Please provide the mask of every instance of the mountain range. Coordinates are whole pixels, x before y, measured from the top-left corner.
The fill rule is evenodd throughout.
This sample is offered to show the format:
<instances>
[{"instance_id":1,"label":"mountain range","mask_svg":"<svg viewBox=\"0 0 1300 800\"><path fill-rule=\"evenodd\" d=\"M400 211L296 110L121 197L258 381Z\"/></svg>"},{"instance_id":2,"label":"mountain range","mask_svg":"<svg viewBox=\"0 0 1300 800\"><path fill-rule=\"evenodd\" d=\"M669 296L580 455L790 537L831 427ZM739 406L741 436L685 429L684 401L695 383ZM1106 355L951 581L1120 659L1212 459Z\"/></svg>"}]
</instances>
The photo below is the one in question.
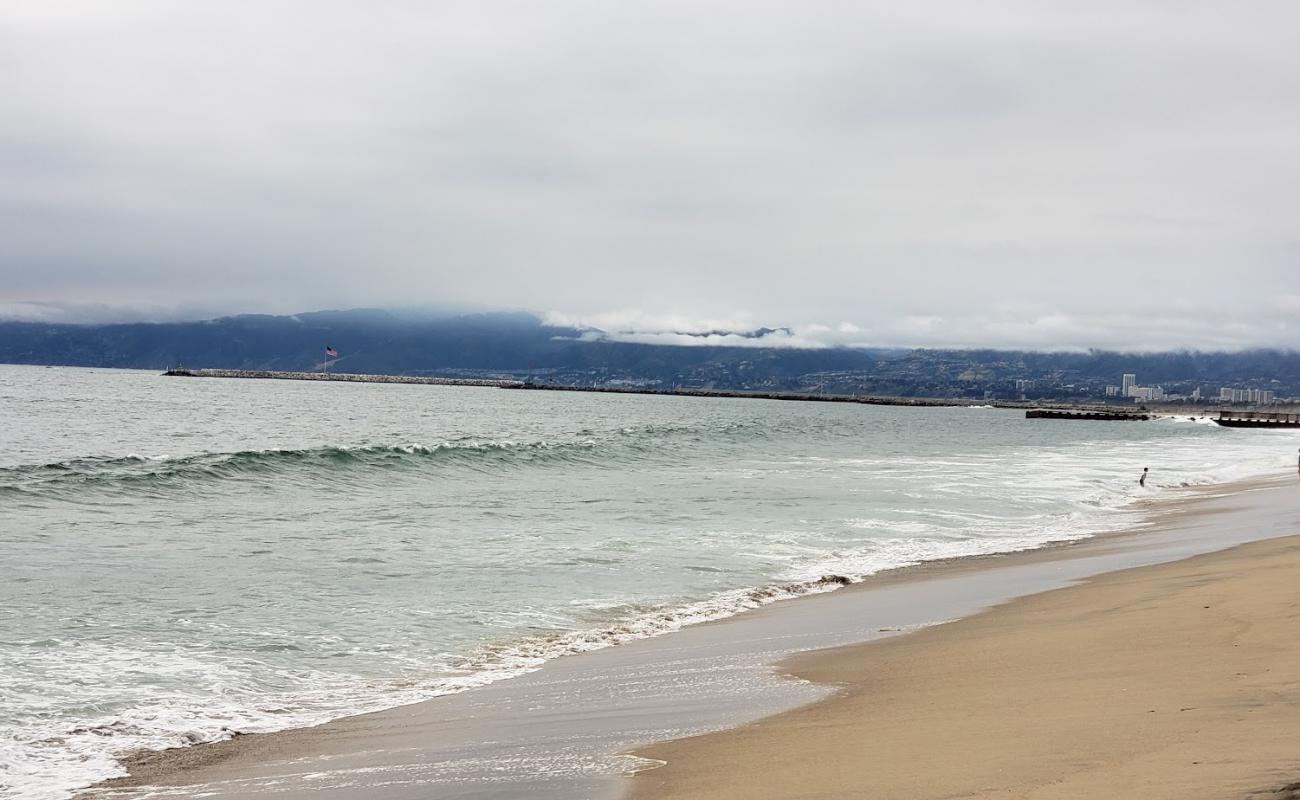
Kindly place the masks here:
<instances>
[{"instance_id":1,"label":"mountain range","mask_svg":"<svg viewBox=\"0 0 1300 800\"><path fill-rule=\"evenodd\" d=\"M175 366L296 371L321 369L327 346L339 351L329 369L339 372L474 377L528 377L554 383L712 386L716 388L883 393L907 396L977 396L984 392L1006 393L1016 380L1034 382L1014 389L1049 396L1092 396L1104 393L1104 385L1119 384L1122 373L1136 373L1144 384L1164 383L1175 390L1225 385L1269 387L1281 395L1300 394L1300 355L1290 351L1260 350L1232 353L1175 352L1171 353L1062 352L762 347L763 337L790 333L784 328L697 333L700 338L726 333L746 340L744 346L646 344L614 341L603 331L551 325L532 313L510 312L445 315L402 313L376 309L308 312L289 316L239 315L199 321L84 325L0 320L0 363L164 370Z\"/></svg>"}]
</instances>

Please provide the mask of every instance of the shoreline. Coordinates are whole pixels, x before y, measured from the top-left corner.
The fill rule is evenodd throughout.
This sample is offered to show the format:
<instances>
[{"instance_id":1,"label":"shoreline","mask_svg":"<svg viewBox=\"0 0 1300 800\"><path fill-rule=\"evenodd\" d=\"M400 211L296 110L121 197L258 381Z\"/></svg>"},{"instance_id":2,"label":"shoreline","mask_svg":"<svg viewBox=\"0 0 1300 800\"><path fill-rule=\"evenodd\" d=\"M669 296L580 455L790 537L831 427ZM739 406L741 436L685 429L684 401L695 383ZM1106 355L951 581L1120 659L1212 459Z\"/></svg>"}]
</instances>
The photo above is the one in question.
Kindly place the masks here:
<instances>
[{"instance_id":1,"label":"shoreline","mask_svg":"<svg viewBox=\"0 0 1300 800\"><path fill-rule=\"evenodd\" d=\"M79 797L114 797L146 785L171 787L158 796L189 796L201 783L211 796L250 797L265 793L255 786L279 784L281 795L292 774L303 780L302 795L340 787L315 785L293 764L313 760L348 763L339 772L375 775L409 772L412 765L372 754L432 747L443 757L456 747L442 728L462 714L528 695L528 691L548 691L587 669L596 685L611 679L601 671L611 662L630 661L650 664L715 638L715 632L765 626L771 637L773 618L797 619L817 612L812 606L820 600L824 612L831 601L863 594L911 593L933 581L976 578L967 582L987 584L988 573L1023 568L1034 574L1028 585L985 587L969 596L960 616L976 613L989 605L1039 589L1033 582L1059 585L1073 568L1087 574L1107 570L1106 564L1082 566L1085 561L1108 558L1122 564L1155 553L1153 542L1138 556L1153 526L1177 527L1185 506L1236 498L1282 483L1280 479L1246 486L1226 484L1195 488L1178 497L1153 500L1142 510L1155 521L1139 528L1012 553L945 559L887 571L840 591L794 598L800 603L777 603L727 619L693 625L668 636L640 640L570 659L555 659L533 673L467 692L338 720L320 726L244 736L215 743L145 754L131 763L133 776L109 780L81 793ZM704 724L706 728L728 727L818 699L824 692L818 687L794 686L771 670L773 650L767 647L746 662L750 680L771 679L762 700L743 704ZM886 625L877 630L863 628L819 634L804 642L784 642L792 652L869 640L899 631ZM587 785L600 787L600 796L616 796L617 773L627 771L625 762L619 769L587 777ZM904 627L932 624L950 618L937 611ZM577 719L575 735L581 738L589 720ZM385 789L379 797L407 797L401 791ZM632 698L638 703L663 703L653 697ZM415 786L440 780L426 776L413 781ZM650 741L680 737L663 735L662 728ZM529 796L552 796L534 790Z\"/></svg>"},{"instance_id":2,"label":"shoreline","mask_svg":"<svg viewBox=\"0 0 1300 800\"><path fill-rule=\"evenodd\" d=\"M1296 797L1300 774L1294 755L1300 723L1300 645L1292 636L1300 613L1300 522L1293 521L1291 535L1245 543L1185 559L1095 575L1075 585L1016 598L977 614L890 639L798 654L777 665L786 676L833 688L833 694L817 702L734 728L636 749L632 754L655 765L634 774L625 800L729 800L733 798L870 797L927 800L952 797L1136 797L1153 798Z\"/></svg>"}]
</instances>

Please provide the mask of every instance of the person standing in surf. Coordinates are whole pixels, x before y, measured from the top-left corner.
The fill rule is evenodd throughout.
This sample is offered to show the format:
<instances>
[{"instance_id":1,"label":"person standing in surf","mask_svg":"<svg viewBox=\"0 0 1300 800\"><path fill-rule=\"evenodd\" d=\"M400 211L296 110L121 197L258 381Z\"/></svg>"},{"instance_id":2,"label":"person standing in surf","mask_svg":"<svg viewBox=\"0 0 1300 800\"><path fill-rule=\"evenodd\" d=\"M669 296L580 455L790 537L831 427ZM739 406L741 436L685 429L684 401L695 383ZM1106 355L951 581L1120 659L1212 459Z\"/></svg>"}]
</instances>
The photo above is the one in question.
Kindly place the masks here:
<instances>
[{"instance_id":1,"label":"person standing in surf","mask_svg":"<svg viewBox=\"0 0 1300 800\"><path fill-rule=\"evenodd\" d=\"M1148 476L1148 472L1149 468L1144 467L1143 472L1139 480L1140 486L1145 487L1145 483Z\"/></svg>"}]
</instances>

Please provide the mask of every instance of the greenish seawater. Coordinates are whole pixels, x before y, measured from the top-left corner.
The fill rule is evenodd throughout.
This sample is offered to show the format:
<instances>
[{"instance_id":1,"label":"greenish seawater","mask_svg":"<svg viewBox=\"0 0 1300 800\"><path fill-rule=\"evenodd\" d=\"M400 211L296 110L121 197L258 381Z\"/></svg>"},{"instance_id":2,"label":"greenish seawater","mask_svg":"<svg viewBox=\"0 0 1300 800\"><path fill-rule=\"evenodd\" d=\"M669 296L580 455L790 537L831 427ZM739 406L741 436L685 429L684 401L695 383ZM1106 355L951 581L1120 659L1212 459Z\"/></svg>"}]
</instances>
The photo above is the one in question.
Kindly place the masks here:
<instances>
[{"instance_id":1,"label":"greenish seawater","mask_svg":"<svg viewBox=\"0 0 1300 800\"><path fill-rule=\"evenodd\" d=\"M299 725L466 689L532 669L546 660L729 615L781 598L833 588L822 576L858 577L920 560L1021 549L1130 525L1134 500L1191 485L1271 473L1294 465L1293 437L1279 432L1230 430L1184 420L1147 423L1052 423L990 408L915 408L390 385L164 378L153 373L0 366L0 793L17 798L55 798L118 770L113 754ZM1143 466L1153 469L1147 489L1136 484Z\"/></svg>"}]
</instances>

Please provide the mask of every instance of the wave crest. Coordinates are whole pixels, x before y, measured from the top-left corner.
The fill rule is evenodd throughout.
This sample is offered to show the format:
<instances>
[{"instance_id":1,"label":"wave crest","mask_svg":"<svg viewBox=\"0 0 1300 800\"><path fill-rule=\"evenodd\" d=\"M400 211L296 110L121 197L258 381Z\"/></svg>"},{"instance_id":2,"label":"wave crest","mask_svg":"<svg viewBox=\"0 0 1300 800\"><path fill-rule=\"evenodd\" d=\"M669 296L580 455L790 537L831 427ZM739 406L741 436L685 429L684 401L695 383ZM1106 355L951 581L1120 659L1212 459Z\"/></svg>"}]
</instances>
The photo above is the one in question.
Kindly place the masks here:
<instances>
[{"instance_id":1,"label":"wave crest","mask_svg":"<svg viewBox=\"0 0 1300 800\"><path fill-rule=\"evenodd\" d=\"M456 465L474 469L491 469L514 465L556 463L563 464L592 463L618 455L593 440L565 442L531 442L460 440L428 445L415 443L402 445L332 446L298 449L268 449L199 454L174 458L131 455L119 457L86 457L44 464L0 468L0 491L27 493L90 486L121 486L157 488L180 487L190 482L245 478L263 475L301 476L319 480L341 471L357 469L420 469L436 464Z\"/></svg>"}]
</instances>

